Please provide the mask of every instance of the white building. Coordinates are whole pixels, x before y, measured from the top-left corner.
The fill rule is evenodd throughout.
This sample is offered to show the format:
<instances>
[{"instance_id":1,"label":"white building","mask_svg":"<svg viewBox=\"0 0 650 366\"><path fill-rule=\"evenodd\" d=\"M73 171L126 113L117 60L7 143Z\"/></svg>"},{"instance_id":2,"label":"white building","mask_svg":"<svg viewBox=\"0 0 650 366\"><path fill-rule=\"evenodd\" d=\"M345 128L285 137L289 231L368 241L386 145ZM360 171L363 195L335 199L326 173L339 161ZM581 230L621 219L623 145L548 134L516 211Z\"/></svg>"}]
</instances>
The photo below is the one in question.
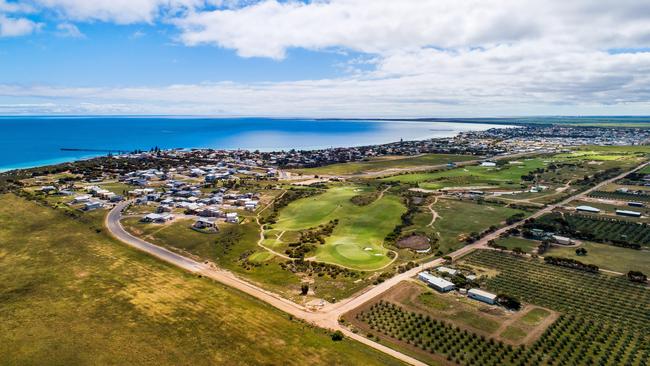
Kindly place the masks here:
<instances>
[{"instance_id":1,"label":"white building","mask_svg":"<svg viewBox=\"0 0 650 366\"><path fill-rule=\"evenodd\" d=\"M217 228L216 222L214 218L205 218L201 217L192 225L196 228L201 229L208 229Z\"/></svg>"},{"instance_id":2,"label":"white building","mask_svg":"<svg viewBox=\"0 0 650 366\"><path fill-rule=\"evenodd\" d=\"M617 209L616 212L616 214L621 216L640 217L641 215L641 213L639 212L627 210L623 210Z\"/></svg>"},{"instance_id":3,"label":"white building","mask_svg":"<svg viewBox=\"0 0 650 366\"><path fill-rule=\"evenodd\" d=\"M468 297L476 300L484 302L490 304L495 304L497 295L481 290L482 289L473 288L468 291Z\"/></svg>"},{"instance_id":4,"label":"white building","mask_svg":"<svg viewBox=\"0 0 650 366\"><path fill-rule=\"evenodd\" d=\"M458 272L458 270L450 268L443 266L441 266L436 269L438 272L445 273L449 274L453 276L457 274Z\"/></svg>"},{"instance_id":5,"label":"white building","mask_svg":"<svg viewBox=\"0 0 650 366\"><path fill-rule=\"evenodd\" d=\"M169 213L160 213L162 214L155 213L151 213L146 215L141 219L142 222L151 223L149 222L159 223L163 223L171 220L175 217L171 214Z\"/></svg>"},{"instance_id":6,"label":"white building","mask_svg":"<svg viewBox=\"0 0 650 366\"><path fill-rule=\"evenodd\" d=\"M581 206L577 206L576 209L577 211L593 213L600 213L600 209L590 206L582 205Z\"/></svg>"},{"instance_id":7,"label":"white building","mask_svg":"<svg viewBox=\"0 0 650 366\"><path fill-rule=\"evenodd\" d=\"M417 277L424 282L429 286L441 292L447 292L452 290L456 287L453 283L442 278L431 275L429 272L420 272Z\"/></svg>"},{"instance_id":8,"label":"white building","mask_svg":"<svg viewBox=\"0 0 650 366\"><path fill-rule=\"evenodd\" d=\"M74 197L74 198L72 202L75 203L82 203L87 202L90 200L91 196L89 195L81 195Z\"/></svg>"},{"instance_id":9,"label":"white building","mask_svg":"<svg viewBox=\"0 0 650 366\"><path fill-rule=\"evenodd\" d=\"M237 213L233 212L226 214L226 220L224 221L231 223L237 223L239 222L238 215Z\"/></svg>"},{"instance_id":10,"label":"white building","mask_svg":"<svg viewBox=\"0 0 650 366\"><path fill-rule=\"evenodd\" d=\"M571 239L567 237L557 235L553 235L552 237L555 242L562 245L570 245L573 243Z\"/></svg>"},{"instance_id":11,"label":"white building","mask_svg":"<svg viewBox=\"0 0 650 366\"><path fill-rule=\"evenodd\" d=\"M483 167L496 167L496 163L495 162L485 161L486 162L482 162L481 165Z\"/></svg>"}]
</instances>

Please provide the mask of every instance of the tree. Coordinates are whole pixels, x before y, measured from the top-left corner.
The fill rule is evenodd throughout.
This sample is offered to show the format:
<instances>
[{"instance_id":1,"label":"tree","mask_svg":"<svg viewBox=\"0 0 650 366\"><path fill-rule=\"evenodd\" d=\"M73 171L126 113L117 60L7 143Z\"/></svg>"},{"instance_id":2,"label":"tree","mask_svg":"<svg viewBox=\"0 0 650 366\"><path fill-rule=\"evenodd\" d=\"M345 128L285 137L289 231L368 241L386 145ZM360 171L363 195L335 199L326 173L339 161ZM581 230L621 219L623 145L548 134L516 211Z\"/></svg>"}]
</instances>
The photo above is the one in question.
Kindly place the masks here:
<instances>
[{"instance_id":1,"label":"tree","mask_svg":"<svg viewBox=\"0 0 650 366\"><path fill-rule=\"evenodd\" d=\"M518 310L522 307L520 301L512 296L505 294L498 294L496 299L497 303L501 305L510 310Z\"/></svg>"},{"instance_id":2,"label":"tree","mask_svg":"<svg viewBox=\"0 0 650 366\"><path fill-rule=\"evenodd\" d=\"M344 339L344 337L343 333L339 330L338 330L333 333L332 332L331 339L334 341L340 341Z\"/></svg>"},{"instance_id":3,"label":"tree","mask_svg":"<svg viewBox=\"0 0 650 366\"><path fill-rule=\"evenodd\" d=\"M309 285L307 283L303 283L301 286L301 295L305 296L306 295L308 294L309 289Z\"/></svg>"},{"instance_id":4,"label":"tree","mask_svg":"<svg viewBox=\"0 0 650 366\"><path fill-rule=\"evenodd\" d=\"M575 251L576 255L580 256L584 256L587 255L587 250L584 248L577 248Z\"/></svg>"},{"instance_id":5,"label":"tree","mask_svg":"<svg viewBox=\"0 0 650 366\"><path fill-rule=\"evenodd\" d=\"M630 281L639 283L643 283L647 282L647 276L643 273L639 271L630 271L627 273L627 277Z\"/></svg>"}]
</instances>

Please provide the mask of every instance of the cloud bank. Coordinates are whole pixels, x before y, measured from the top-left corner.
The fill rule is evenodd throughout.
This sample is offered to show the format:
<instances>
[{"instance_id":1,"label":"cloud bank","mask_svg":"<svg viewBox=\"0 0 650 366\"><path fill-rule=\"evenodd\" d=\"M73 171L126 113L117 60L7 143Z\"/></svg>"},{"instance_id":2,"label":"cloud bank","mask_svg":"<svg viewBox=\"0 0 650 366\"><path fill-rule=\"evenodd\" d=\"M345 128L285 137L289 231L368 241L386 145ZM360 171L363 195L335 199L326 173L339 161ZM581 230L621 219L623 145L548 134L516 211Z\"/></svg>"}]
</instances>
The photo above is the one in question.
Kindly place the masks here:
<instances>
[{"instance_id":1,"label":"cloud bank","mask_svg":"<svg viewBox=\"0 0 650 366\"><path fill-rule=\"evenodd\" d=\"M186 46L209 45L233 50L242 57L264 57L282 62L295 49L322 51L350 52L346 74L334 79L281 83L238 83L218 82L195 85L174 85L163 88L92 88L82 89L40 86L5 86L0 89L0 112L15 113L36 107L68 113L162 113L185 114L357 116L371 115L386 116L556 114L650 114L650 3L636 0L545 0L408 0L250 1L196 0L34 0L26 5L31 9L53 12L65 24L100 21L121 24L161 22L177 28L174 40ZM17 5L0 1L0 36L28 34L38 29L38 24L24 17ZM9 100L30 101L20 107Z\"/></svg>"}]
</instances>

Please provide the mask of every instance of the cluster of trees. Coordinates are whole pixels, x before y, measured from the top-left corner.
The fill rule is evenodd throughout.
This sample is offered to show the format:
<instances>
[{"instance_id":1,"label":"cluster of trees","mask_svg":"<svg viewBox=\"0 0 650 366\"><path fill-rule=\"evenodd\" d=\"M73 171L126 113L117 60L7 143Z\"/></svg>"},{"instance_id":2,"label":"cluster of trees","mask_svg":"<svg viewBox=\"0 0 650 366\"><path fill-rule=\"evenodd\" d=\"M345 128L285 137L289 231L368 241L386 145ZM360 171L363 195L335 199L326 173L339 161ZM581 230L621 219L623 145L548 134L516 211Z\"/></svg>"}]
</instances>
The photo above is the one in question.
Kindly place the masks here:
<instances>
[{"instance_id":1,"label":"cluster of trees","mask_svg":"<svg viewBox=\"0 0 650 366\"><path fill-rule=\"evenodd\" d=\"M519 310L521 307L521 302L516 298L510 295L504 294L498 294L496 300L497 303L507 309L512 310Z\"/></svg>"},{"instance_id":2,"label":"cluster of trees","mask_svg":"<svg viewBox=\"0 0 650 366\"><path fill-rule=\"evenodd\" d=\"M587 272L595 273L599 273L599 267L595 265L591 264L586 264L576 260L569 258L558 257L552 256L545 256L544 259L545 263L579 270Z\"/></svg>"},{"instance_id":3,"label":"cluster of trees","mask_svg":"<svg viewBox=\"0 0 650 366\"><path fill-rule=\"evenodd\" d=\"M418 210L418 206L414 203L412 197L407 195L405 198L407 206L407 211L401 215L401 223L396 226L385 238L385 242L394 245L401 235L403 229L409 226L413 225L413 219Z\"/></svg>"},{"instance_id":4,"label":"cluster of trees","mask_svg":"<svg viewBox=\"0 0 650 366\"><path fill-rule=\"evenodd\" d=\"M350 202L358 206L365 206L370 204L376 200L378 198L379 194L378 192L371 192L367 193L356 195L350 198Z\"/></svg>"},{"instance_id":5,"label":"cluster of trees","mask_svg":"<svg viewBox=\"0 0 650 366\"><path fill-rule=\"evenodd\" d=\"M581 256L586 256L587 254L587 249L583 248L577 248L575 251L576 255Z\"/></svg>"},{"instance_id":6,"label":"cluster of trees","mask_svg":"<svg viewBox=\"0 0 650 366\"><path fill-rule=\"evenodd\" d=\"M314 275L314 274L320 277L327 275L334 279L341 276L352 278L356 278L360 276L359 272L342 267L330 264L319 262L298 260L297 260L280 263L280 267L285 270L295 273L303 273L309 276Z\"/></svg>"},{"instance_id":7,"label":"cluster of trees","mask_svg":"<svg viewBox=\"0 0 650 366\"><path fill-rule=\"evenodd\" d=\"M647 281L647 276L643 273L639 271L630 271L627 273L627 277L630 281L638 283L646 283Z\"/></svg>"},{"instance_id":8,"label":"cluster of trees","mask_svg":"<svg viewBox=\"0 0 650 366\"><path fill-rule=\"evenodd\" d=\"M509 225L511 225L524 219L525 218L525 214L523 213L519 213L512 215L506 219L506 223Z\"/></svg>"},{"instance_id":9,"label":"cluster of trees","mask_svg":"<svg viewBox=\"0 0 650 366\"><path fill-rule=\"evenodd\" d=\"M301 231L300 234L299 243L303 244L310 243L314 243L325 244L325 237L330 236L337 225L338 225L339 221L338 219L334 219L325 224L319 225L318 227L305 230Z\"/></svg>"}]
</instances>

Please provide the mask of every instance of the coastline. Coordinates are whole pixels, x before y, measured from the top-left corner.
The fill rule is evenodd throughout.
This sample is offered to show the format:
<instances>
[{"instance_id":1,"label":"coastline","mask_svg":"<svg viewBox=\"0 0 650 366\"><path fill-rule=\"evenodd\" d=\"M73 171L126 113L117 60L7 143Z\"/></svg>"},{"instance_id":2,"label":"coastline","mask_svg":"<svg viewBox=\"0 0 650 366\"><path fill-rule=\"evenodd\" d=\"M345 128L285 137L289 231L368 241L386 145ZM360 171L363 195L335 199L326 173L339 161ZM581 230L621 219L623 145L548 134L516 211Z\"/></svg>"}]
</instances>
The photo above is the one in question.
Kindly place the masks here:
<instances>
[{"instance_id":1,"label":"coastline","mask_svg":"<svg viewBox=\"0 0 650 366\"><path fill-rule=\"evenodd\" d=\"M516 128L516 125L502 125L443 122L429 122L406 120L393 121L369 119L359 120L282 119L264 118L213 119L195 116L184 121L185 117L92 117L87 116L67 117L56 116L16 117L0 116L0 130L4 129L7 140L5 161L0 160L0 173L21 169L28 169L78 161L105 156L105 152L72 154L62 153L60 148L107 148L126 151L147 150L155 146L165 149L179 148L188 149L210 149L262 151L317 150L333 148L349 148L387 144L400 141L415 141L436 138L454 137L463 132L499 128ZM129 121L136 120L143 122L130 125ZM105 135L106 129L114 135ZM45 131L41 135L32 131ZM22 162L17 158L26 158Z\"/></svg>"}]
</instances>

